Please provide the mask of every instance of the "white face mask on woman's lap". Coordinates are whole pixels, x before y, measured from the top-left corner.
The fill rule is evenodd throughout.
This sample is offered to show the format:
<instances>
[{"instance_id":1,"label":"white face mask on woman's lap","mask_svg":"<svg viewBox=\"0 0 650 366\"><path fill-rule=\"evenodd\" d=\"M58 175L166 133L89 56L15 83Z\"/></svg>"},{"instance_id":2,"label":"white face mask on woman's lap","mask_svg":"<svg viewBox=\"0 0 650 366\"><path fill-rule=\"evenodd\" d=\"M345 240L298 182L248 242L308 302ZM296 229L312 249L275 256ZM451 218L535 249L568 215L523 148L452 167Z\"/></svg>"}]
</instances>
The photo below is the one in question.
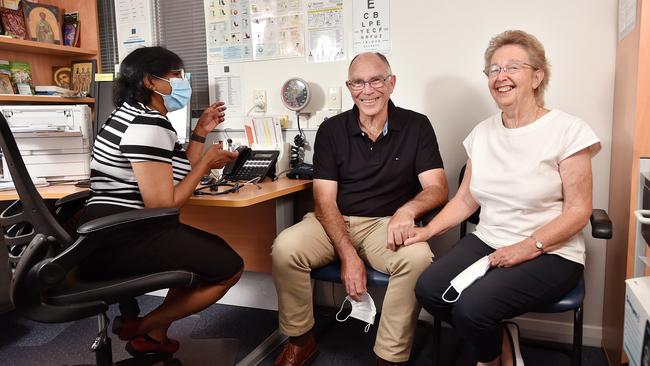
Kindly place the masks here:
<instances>
[{"instance_id":1,"label":"white face mask on woman's lap","mask_svg":"<svg viewBox=\"0 0 650 366\"><path fill-rule=\"evenodd\" d=\"M448 303L452 303L457 301L462 291L468 287L477 280L481 278L490 268L489 256L485 256L475 262L460 273L450 281L450 286L445 291L442 296L443 300ZM456 298L452 300L447 300L445 296L452 287L458 294Z\"/></svg>"}]
</instances>

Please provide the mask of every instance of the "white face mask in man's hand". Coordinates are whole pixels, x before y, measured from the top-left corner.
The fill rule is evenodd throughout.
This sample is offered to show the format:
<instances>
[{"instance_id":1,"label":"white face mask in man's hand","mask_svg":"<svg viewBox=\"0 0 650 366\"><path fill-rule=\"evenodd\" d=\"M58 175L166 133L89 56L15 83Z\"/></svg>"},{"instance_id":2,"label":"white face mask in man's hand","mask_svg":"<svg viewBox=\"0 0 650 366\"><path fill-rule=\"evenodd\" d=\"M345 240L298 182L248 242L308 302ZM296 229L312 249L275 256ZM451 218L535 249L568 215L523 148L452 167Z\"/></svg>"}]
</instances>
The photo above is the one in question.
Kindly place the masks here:
<instances>
[{"instance_id":1,"label":"white face mask in man's hand","mask_svg":"<svg viewBox=\"0 0 650 366\"><path fill-rule=\"evenodd\" d=\"M372 323L373 325L376 313L376 308L373 300L367 291L361 295L361 301L356 301L347 296L344 300L339 311L336 315L337 321L342 322L346 321L350 317L352 317L368 323L364 329L367 333ZM349 315L343 319L339 319L339 315L343 309L346 301L349 301L352 307L352 309Z\"/></svg>"},{"instance_id":2,"label":"white face mask in man's hand","mask_svg":"<svg viewBox=\"0 0 650 366\"><path fill-rule=\"evenodd\" d=\"M490 268L489 256L485 256L475 262L460 273L450 281L450 286L445 291L442 296L443 300L448 303L452 303L457 301L462 291L468 287L474 282L482 277ZM448 300L444 297L452 287L458 294L454 300Z\"/></svg>"}]
</instances>

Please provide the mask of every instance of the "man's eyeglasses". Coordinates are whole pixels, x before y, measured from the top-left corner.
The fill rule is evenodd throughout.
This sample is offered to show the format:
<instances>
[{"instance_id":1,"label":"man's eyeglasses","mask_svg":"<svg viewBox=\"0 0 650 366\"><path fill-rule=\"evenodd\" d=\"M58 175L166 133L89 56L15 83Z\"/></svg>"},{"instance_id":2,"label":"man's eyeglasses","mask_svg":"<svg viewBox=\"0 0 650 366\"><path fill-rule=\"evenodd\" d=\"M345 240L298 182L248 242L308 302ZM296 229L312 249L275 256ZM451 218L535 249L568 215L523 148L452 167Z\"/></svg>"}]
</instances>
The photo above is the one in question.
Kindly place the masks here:
<instances>
[{"instance_id":1,"label":"man's eyeglasses","mask_svg":"<svg viewBox=\"0 0 650 366\"><path fill-rule=\"evenodd\" d=\"M362 90L367 83L373 88L377 89L383 87L392 75L391 73L385 77L376 77L371 79L367 81L359 79L346 81L346 85L353 90Z\"/></svg>"},{"instance_id":2,"label":"man's eyeglasses","mask_svg":"<svg viewBox=\"0 0 650 366\"><path fill-rule=\"evenodd\" d=\"M507 74L514 74L518 72L523 68L527 67L534 70L538 70L538 68L528 63L523 62L521 63L513 63L502 67L498 65L494 64L490 66L483 70L484 74L490 78L494 78L498 76L502 70L504 72Z\"/></svg>"}]
</instances>

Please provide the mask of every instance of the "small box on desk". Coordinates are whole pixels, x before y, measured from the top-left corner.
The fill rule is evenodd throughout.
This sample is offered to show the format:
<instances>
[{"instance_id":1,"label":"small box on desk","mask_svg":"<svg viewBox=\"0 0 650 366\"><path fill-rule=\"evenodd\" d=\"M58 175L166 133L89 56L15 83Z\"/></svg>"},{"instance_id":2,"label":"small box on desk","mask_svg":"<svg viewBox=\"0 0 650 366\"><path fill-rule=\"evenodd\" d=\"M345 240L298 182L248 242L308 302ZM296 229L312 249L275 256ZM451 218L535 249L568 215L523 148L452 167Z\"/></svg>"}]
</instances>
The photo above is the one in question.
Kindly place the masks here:
<instances>
[{"instance_id":1,"label":"small box on desk","mask_svg":"<svg viewBox=\"0 0 650 366\"><path fill-rule=\"evenodd\" d=\"M649 320L650 310L650 277L638 277L626 280L625 308L624 329L624 349L629 359L629 366L650 366L650 324Z\"/></svg>"}]
</instances>

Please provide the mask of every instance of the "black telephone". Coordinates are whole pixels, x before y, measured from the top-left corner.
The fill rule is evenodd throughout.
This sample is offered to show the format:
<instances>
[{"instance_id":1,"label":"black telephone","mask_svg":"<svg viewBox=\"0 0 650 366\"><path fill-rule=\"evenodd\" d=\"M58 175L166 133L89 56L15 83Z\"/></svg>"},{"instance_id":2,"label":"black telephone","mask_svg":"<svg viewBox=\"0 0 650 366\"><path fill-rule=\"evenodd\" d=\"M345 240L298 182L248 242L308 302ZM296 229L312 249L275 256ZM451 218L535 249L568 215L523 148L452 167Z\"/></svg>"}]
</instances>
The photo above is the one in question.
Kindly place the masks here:
<instances>
[{"instance_id":1,"label":"black telephone","mask_svg":"<svg viewBox=\"0 0 650 366\"><path fill-rule=\"evenodd\" d=\"M233 162L225 166L223 170L223 177L229 180L251 180L259 176L260 180L267 176L275 177L275 165L279 155L279 151L275 150L263 151L259 151L251 150L249 147L241 145L236 149L239 153L238 158Z\"/></svg>"}]
</instances>

